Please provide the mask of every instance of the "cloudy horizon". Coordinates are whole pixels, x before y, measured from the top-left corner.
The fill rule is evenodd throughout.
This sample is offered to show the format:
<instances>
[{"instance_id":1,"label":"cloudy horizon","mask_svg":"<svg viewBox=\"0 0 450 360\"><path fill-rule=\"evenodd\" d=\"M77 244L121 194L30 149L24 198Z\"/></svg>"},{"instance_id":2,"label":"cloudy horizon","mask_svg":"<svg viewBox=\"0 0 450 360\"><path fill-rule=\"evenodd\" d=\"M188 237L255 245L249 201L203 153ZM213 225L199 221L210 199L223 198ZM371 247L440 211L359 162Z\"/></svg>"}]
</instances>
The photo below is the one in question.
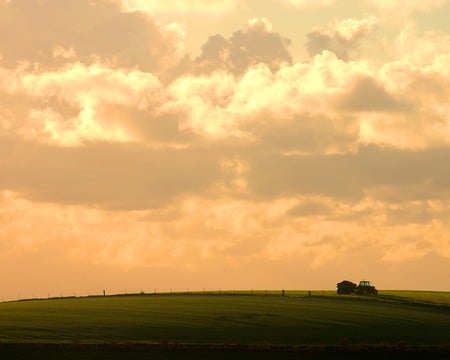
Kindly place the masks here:
<instances>
[{"instance_id":1,"label":"cloudy horizon","mask_svg":"<svg viewBox=\"0 0 450 360\"><path fill-rule=\"evenodd\" d=\"M380 289L450 290L450 121L450 5L450 1L236 0L219 1L95 0L1 0L0 9L0 267L3 274L0 295L6 299L65 294L89 295L107 289L109 293L178 289L333 289L338 281L369 279Z\"/></svg>"}]
</instances>

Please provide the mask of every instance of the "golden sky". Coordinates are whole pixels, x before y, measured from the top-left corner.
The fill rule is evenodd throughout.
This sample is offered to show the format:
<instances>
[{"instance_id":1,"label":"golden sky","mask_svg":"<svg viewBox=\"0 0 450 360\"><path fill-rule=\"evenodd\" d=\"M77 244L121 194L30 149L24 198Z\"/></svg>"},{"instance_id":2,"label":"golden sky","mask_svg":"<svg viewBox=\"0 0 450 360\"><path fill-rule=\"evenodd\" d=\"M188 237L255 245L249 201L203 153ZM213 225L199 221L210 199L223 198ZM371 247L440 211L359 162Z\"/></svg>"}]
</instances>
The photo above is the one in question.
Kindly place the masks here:
<instances>
[{"instance_id":1,"label":"golden sky","mask_svg":"<svg viewBox=\"0 0 450 360\"><path fill-rule=\"evenodd\" d=\"M340 280L371 279L378 288L450 290L450 1L442 0L185 0L0 0L0 291L2 299L36 296L126 292L175 289L333 289Z\"/></svg>"}]
</instances>

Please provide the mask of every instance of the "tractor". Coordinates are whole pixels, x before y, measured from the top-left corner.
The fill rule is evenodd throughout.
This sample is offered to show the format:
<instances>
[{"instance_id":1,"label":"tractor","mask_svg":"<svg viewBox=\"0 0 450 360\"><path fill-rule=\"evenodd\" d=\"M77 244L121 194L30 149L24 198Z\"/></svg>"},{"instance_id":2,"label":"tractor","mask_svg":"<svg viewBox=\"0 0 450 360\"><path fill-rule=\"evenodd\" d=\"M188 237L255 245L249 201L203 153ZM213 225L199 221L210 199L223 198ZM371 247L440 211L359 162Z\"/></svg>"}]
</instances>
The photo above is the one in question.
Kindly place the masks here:
<instances>
[{"instance_id":1,"label":"tractor","mask_svg":"<svg viewBox=\"0 0 450 360\"><path fill-rule=\"evenodd\" d=\"M375 287L371 285L369 281L364 280L360 281L359 285L347 280L345 280L337 284L337 293L340 295L348 295L352 294L363 295L377 295L378 293Z\"/></svg>"},{"instance_id":2,"label":"tractor","mask_svg":"<svg viewBox=\"0 0 450 360\"><path fill-rule=\"evenodd\" d=\"M376 295L379 293L378 292L375 287L370 284L370 281L361 280L359 284L355 289L354 293L358 295Z\"/></svg>"}]
</instances>

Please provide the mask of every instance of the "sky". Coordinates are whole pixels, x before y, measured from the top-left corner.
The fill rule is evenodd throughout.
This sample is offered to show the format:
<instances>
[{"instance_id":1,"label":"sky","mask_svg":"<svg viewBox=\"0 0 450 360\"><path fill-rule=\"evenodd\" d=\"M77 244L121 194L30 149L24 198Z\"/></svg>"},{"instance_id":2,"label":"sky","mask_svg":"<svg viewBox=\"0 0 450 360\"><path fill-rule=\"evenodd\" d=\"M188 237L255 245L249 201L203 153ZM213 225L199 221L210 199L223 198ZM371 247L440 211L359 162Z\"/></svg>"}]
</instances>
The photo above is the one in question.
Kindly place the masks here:
<instances>
[{"instance_id":1,"label":"sky","mask_svg":"<svg viewBox=\"0 0 450 360\"><path fill-rule=\"evenodd\" d=\"M338 281L370 279L378 289L417 289L450 290L450 26L450 0L219 0L0 0L0 278L0 299L108 293L218 289L334 289Z\"/></svg>"}]
</instances>

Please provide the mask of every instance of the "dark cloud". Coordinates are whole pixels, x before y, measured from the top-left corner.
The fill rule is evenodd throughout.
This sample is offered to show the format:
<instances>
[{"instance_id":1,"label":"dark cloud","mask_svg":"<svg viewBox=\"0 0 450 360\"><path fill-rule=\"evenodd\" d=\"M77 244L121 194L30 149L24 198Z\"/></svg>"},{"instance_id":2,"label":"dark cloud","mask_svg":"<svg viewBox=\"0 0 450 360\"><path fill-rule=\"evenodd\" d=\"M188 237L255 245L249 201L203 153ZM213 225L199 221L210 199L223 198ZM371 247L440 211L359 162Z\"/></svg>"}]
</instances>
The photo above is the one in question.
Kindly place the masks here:
<instances>
[{"instance_id":1,"label":"dark cloud","mask_svg":"<svg viewBox=\"0 0 450 360\"><path fill-rule=\"evenodd\" d=\"M315 201L305 201L295 206L288 210L287 215L289 216L296 217L317 216L330 214L332 210L329 206L321 202Z\"/></svg>"},{"instance_id":2,"label":"dark cloud","mask_svg":"<svg viewBox=\"0 0 450 360\"><path fill-rule=\"evenodd\" d=\"M306 35L307 37L307 41L306 46L308 53L312 56L319 54L324 50L333 51L339 59L348 60L349 56L349 52L352 50L353 46L351 42L344 39L334 37L332 35L316 31L312 31Z\"/></svg>"},{"instance_id":3,"label":"dark cloud","mask_svg":"<svg viewBox=\"0 0 450 360\"><path fill-rule=\"evenodd\" d=\"M394 149L387 149L373 146L360 149L356 154L293 156L284 156L278 153L266 151L249 152L245 157L250 165L250 170L248 179L249 187L255 196L274 197L282 195L311 194L323 195L336 198L357 200L369 194L379 199L392 202L429 199L441 199L450 197L450 173L447 169L447 163L450 156L450 149L432 149L421 151L410 151Z\"/></svg>"},{"instance_id":4,"label":"dark cloud","mask_svg":"<svg viewBox=\"0 0 450 360\"><path fill-rule=\"evenodd\" d=\"M104 0L13 0L6 3L0 2L0 53L2 57L2 65L15 67L19 61L39 62L41 67L49 67L66 63L68 59L53 56L55 48L61 47L67 50L71 48L77 53L75 60L88 61L95 56L123 67L136 67L148 71L158 70L172 53L174 48L172 43L149 17L138 12L128 13L121 12L118 4Z\"/></svg>"},{"instance_id":5,"label":"dark cloud","mask_svg":"<svg viewBox=\"0 0 450 360\"><path fill-rule=\"evenodd\" d=\"M278 33L270 31L258 27L235 31L229 40L220 35L210 36L206 43L202 47L202 51L199 57L196 58L193 65L194 71L200 73L208 73L215 70L222 69L226 70L238 75L244 73L249 66L260 63L268 65L272 70L276 70L282 62L292 63L292 58L287 48L290 44L290 40L283 37Z\"/></svg>"},{"instance_id":6,"label":"dark cloud","mask_svg":"<svg viewBox=\"0 0 450 360\"><path fill-rule=\"evenodd\" d=\"M401 111L408 110L411 106L396 99L383 88L383 86L373 79L365 77L356 81L354 85L350 88L349 92L339 99L338 107L345 110L356 111L384 111L388 112L393 111Z\"/></svg>"},{"instance_id":7,"label":"dark cloud","mask_svg":"<svg viewBox=\"0 0 450 360\"><path fill-rule=\"evenodd\" d=\"M343 116L339 121L335 121L325 116L316 116L305 114L297 114L288 119L281 119L269 114L260 114L258 121L243 124L242 129L256 136L259 142L264 145L267 149L274 149L277 151L295 151L311 153L323 153L329 151L339 152L346 151L354 147L358 140L359 127L356 119Z\"/></svg>"},{"instance_id":8,"label":"dark cloud","mask_svg":"<svg viewBox=\"0 0 450 360\"><path fill-rule=\"evenodd\" d=\"M64 148L48 146L2 138L0 142L0 151L2 158L0 162L0 188L16 191L33 200L72 204L81 204L112 208L121 208L128 209L158 207L181 195L205 193L211 185L227 176L220 168L217 154L201 149L176 150L170 149L155 150L144 146L124 144L92 144L77 148Z\"/></svg>"},{"instance_id":9,"label":"dark cloud","mask_svg":"<svg viewBox=\"0 0 450 360\"><path fill-rule=\"evenodd\" d=\"M248 183L248 192L245 196L251 199L274 198L281 196L318 195L344 200L355 201L367 196L390 202L403 202L415 200L450 199L450 173L447 169L447 163L450 156L450 149L433 149L421 151L412 151L367 147L354 154L326 155L285 156L273 149L233 144L209 146L207 151L200 146L179 150L167 148L156 149L143 145L103 143L99 144L88 144L78 148L65 148L15 140L3 137L0 142L0 189L16 191L33 200L64 203L85 204L110 208L147 208L163 206L181 196L190 195L210 196L215 184L232 182L234 176L224 171L220 165L223 159L236 157L247 163L249 168L245 176ZM294 216L325 210L315 204L308 204L292 210ZM229 192L228 196L243 196Z\"/></svg>"},{"instance_id":10,"label":"dark cloud","mask_svg":"<svg viewBox=\"0 0 450 360\"><path fill-rule=\"evenodd\" d=\"M308 53L312 56L319 54L325 50L331 51L335 53L337 57L343 60L348 60L356 55L361 46L364 39L373 29L377 21L375 17L368 17L360 20L354 19L347 19L329 26L325 28L321 27L315 27L306 35L307 39L306 46Z\"/></svg>"}]
</instances>

